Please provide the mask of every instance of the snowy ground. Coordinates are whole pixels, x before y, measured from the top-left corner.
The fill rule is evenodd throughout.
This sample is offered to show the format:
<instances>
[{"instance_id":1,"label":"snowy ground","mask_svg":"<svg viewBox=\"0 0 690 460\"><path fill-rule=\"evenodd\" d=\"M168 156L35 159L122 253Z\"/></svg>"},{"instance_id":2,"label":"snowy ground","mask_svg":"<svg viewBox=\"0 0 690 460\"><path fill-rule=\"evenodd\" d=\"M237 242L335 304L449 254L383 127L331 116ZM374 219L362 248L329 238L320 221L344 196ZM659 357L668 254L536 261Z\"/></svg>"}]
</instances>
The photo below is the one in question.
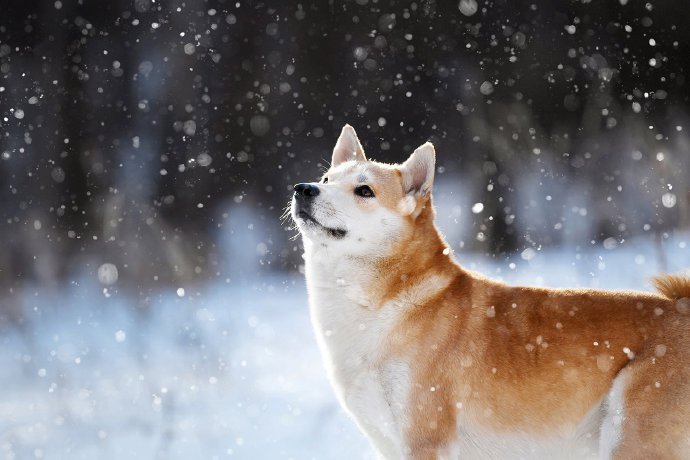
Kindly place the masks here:
<instances>
[{"instance_id":1,"label":"snowy ground","mask_svg":"<svg viewBox=\"0 0 690 460\"><path fill-rule=\"evenodd\" d=\"M219 283L196 289L188 287L182 297L174 289L158 292L147 315L131 311L123 294L105 296L95 277L86 277L61 288L26 286L22 297L30 319L24 330L5 330L0 337L0 458L139 459L243 458L250 459L303 459L374 458L366 441L339 408L326 381L309 324L303 278L296 274L279 277L273 274L246 284ZM465 266L510 283L648 289L647 278L658 272L659 252L651 240L637 239L608 250L600 246L585 249L565 248L523 253L501 261L461 253L456 256ZM669 272L679 272L690 268L690 234L681 234L663 243Z\"/></svg>"}]
</instances>

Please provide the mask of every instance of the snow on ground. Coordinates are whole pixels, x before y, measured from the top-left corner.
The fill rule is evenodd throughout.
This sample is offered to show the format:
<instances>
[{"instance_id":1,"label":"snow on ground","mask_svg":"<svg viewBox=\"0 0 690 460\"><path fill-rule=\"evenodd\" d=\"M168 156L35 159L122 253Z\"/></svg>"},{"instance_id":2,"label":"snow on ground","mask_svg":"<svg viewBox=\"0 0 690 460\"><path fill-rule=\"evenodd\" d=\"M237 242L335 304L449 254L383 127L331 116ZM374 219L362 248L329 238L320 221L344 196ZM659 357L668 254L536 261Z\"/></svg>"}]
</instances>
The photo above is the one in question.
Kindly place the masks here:
<instances>
[{"instance_id":1,"label":"snow on ground","mask_svg":"<svg viewBox=\"0 0 690 460\"><path fill-rule=\"evenodd\" d=\"M93 459L188 459L192 458L301 459L374 458L367 442L337 404L325 377L309 323L304 282L298 274L268 275L247 283L216 283L179 292L174 287L157 292L148 311L133 311L125 294L113 291L107 297L95 276L85 276L65 287L25 286L22 296L29 320L23 330L6 329L0 337L0 458ZM651 240L635 239L614 247L565 248L523 252L501 261L470 254L455 255L467 267L514 284L650 289L646 279L658 272L659 251ZM690 234L678 234L663 244L669 272L687 271L690 266Z\"/></svg>"},{"instance_id":2,"label":"snow on ground","mask_svg":"<svg viewBox=\"0 0 690 460\"><path fill-rule=\"evenodd\" d=\"M174 289L161 293L148 314L133 312L124 305L126 298L104 298L100 284L88 279L62 290L27 289L26 298L35 320L25 331L3 336L0 352L0 381L5 395L0 400L0 458L139 458L143 459L166 458L348 458L364 456L368 449L367 443L337 405L323 373L308 319L304 281L294 274L286 278L270 277L240 287L220 284L179 296Z\"/></svg>"}]
</instances>

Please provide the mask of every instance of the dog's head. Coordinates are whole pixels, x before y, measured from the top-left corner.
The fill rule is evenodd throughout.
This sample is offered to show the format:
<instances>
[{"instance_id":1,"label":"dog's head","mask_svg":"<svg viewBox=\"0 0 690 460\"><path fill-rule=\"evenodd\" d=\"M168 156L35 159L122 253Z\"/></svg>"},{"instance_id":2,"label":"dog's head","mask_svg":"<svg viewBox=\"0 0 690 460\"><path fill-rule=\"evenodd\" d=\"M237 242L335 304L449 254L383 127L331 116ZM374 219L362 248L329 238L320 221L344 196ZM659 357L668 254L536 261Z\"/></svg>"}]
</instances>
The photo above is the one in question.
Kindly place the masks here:
<instances>
[{"instance_id":1,"label":"dog's head","mask_svg":"<svg viewBox=\"0 0 690 460\"><path fill-rule=\"evenodd\" d=\"M345 125L333 150L331 166L319 182L295 184L291 208L291 213L304 239L322 246L342 249L345 253L353 255L382 256L398 241L411 233L416 220L425 209L431 210L431 189L434 176L435 154L433 145L427 142L414 151L407 161L399 165L390 165L367 160L355 131L351 126Z\"/></svg>"}]
</instances>

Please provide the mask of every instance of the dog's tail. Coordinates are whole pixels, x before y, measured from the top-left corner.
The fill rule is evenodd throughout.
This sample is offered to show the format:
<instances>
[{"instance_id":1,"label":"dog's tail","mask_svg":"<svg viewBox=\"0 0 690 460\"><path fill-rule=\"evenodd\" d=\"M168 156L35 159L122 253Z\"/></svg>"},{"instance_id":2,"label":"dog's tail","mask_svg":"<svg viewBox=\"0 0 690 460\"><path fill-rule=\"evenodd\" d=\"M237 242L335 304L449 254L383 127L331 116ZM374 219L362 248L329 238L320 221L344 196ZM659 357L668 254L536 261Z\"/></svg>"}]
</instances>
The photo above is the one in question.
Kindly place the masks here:
<instances>
[{"instance_id":1,"label":"dog's tail","mask_svg":"<svg viewBox=\"0 0 690 460\"><path fill-rule=\"evenodd\" d=\"M671 300L675 300L683 298L690 298L690 277L675 275L663 275L652 278L652 282L656 289L664 296Z\"/></svg>"}]
</instances>

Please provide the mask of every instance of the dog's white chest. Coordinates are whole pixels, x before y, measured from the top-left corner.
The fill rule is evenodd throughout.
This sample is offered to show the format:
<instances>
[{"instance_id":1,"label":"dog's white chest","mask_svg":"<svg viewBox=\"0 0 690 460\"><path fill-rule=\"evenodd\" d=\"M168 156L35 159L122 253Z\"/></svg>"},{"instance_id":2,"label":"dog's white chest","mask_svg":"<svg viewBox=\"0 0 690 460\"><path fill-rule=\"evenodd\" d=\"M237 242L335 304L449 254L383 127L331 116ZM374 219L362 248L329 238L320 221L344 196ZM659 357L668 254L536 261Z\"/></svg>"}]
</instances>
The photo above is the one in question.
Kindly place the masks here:
<instances>
[{"instance_id":1,"label":"dog's white chest","mask_svg":"<svg viewBox=\"0 0 690 460\"><path fill-rule=\"evenodd\" d=\"M391 331L397 322L399 313L392 309L381 309L369 304L369 300L355 279L348 277L346 267L332 267L328 270L319 269L312 271L308 264L307 279L309 289L311 317L316 336L323 355L325 365L336 393L343 406L352 414L360 426L387 457L398 457L403 454L399 450L402 435L401 416L402 409L407 403L409 383L409 368L405 363L382 358L382 352L386 347Z\"/></svg>"}]
</instances>

